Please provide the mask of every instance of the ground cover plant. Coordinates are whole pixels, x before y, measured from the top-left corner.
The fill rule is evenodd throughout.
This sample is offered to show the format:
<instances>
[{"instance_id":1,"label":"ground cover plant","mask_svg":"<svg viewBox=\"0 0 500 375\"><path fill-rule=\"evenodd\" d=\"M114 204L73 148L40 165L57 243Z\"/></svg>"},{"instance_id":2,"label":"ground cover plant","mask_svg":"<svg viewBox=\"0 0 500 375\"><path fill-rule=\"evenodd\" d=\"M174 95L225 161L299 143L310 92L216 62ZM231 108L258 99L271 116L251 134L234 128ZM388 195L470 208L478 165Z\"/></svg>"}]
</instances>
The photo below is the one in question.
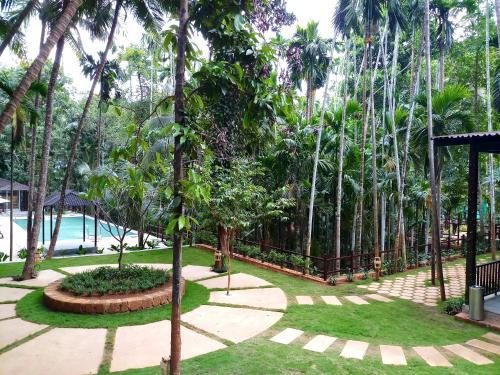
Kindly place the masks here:
<instances>
[{"instance_id":1,"label":"ground cover plant","mask_svg":"<svg viewBox=\"0 0 500 375\"><path fill-rule=\"evenodd\" d=\"M102 267L68 276L61 282L60 286L61 290L69 292L79 296L86 296L110 294L130 293L141 292L161 286L169 282L170 276L167 271L135 265L126 265L119 269L108 267Z\"/></svg>"}]
</instances>

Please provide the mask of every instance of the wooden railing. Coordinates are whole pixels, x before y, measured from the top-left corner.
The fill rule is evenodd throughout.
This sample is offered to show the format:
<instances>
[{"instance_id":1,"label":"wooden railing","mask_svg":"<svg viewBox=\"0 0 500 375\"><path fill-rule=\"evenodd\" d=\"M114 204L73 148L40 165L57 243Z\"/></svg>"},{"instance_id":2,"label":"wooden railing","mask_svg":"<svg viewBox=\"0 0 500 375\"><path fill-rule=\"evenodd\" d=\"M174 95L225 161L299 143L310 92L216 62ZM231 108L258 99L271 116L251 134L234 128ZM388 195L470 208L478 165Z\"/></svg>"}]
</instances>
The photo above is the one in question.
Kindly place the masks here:
<instances>
[{"instance_id":1,"label":"wooden railing","mask_svg":"<svg viewBox=\"0 0 500 375\"><path fill-rule=\"evenodd\" d=\"M484 289L484 297L493 294L497 294L500 290L500 260L492 262L479 265L476 266L476 285L481 285Z\"/></svg>"}]
</instances>

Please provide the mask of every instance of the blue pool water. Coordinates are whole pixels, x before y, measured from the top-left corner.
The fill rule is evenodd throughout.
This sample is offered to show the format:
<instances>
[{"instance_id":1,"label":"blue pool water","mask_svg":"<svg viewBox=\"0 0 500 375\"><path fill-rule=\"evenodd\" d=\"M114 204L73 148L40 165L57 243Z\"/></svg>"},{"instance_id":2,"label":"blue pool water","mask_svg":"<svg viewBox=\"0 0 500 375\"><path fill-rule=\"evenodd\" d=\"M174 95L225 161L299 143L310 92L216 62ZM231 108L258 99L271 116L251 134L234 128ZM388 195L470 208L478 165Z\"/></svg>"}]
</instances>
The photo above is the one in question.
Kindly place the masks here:
<instances>
[{"instance_id":1,"label":"blue pool water","mask_svg":"<svg viewBox=\"0 0 500 375\"><path fill-rule=\"evenodd\" d=\"M83 240L83 216L76 216L74 217L63 217L62 220L58 238L60 240ZM118 234L117 230L115 226L111 224L111 233L109 230L108 225L104 222L100 222L97 227L98 238L112 237L112 234ZM85 222L85 235L88 240L89 235L94 236L94 219L91 217L86 217ZM46 241L50 240L50 217L45 216L45 239ZM27 227L27 218L21 218L14 221L25 230ZM41 227L39 237L39 241L43 241L42 235L43 235ZM53 227L55 227L56 218L54 214L53 221Z\"/></svg>"}]
</instances>

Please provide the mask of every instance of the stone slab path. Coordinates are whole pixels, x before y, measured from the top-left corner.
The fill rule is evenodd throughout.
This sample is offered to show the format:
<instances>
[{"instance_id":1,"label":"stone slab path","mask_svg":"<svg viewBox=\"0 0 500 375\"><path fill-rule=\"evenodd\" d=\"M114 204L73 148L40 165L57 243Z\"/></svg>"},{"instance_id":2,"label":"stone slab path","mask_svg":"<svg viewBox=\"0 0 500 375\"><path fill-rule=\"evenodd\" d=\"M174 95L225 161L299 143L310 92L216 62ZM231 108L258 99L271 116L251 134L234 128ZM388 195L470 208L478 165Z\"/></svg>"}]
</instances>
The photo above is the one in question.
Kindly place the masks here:
<instances>
[{"instance_id":1,"label":"stone slab path","mask_svg":"<svg viewBox=\"0 0 500 375\"><path fill-rule=\"evenodd\" d=\"M181 320L204 331L208 332L218 337L237 343L241 342L253 337L269 328L282 318L283 313L279 312L258 310L246 308L237 308L221 306L214 306L202 305L194 310L182 315Z\"/></svg>"},{"instance_id":2,"label":"stone slab path","mask_svg":"<svg viewBox=\"0 0 500 375\"><path fill-rule=\"evenodd\" d=\"M33 291L34 290L18 288L4 287L0 286L0 302L8 302L13 301L11 302L17 301Z\"/></svg>"},{"instance_id":3,"label":"stone slab path","mask_svg":"<svg viewBox=\"0 0 500 375\"><path fill-rule=\"evenodd\" d=\"M296 296L297 303L301 305L313 305L314 303L312 297L308 296Z\"/></svg>"},{"instance_id":4,"label":"stone slab path","mask_svg":"<svg viewBox=\"0 0 500 375\"><path fill-rule=\"evenodd\" d=\"M182 272L182 277L187 280L194 281L207 278L216 276L220 276L220 274L212 271L210 267L194 265L187 265L189 266L184 266Z\"/></svg>"},{"instance_id":5,"label":"stone slab path","mask_svg":"<svg viewBox=\"0 0 500 375\"><path fill-rule=\"evenodd\" d=\"M380 352L383 364L390 365L397 365L402 366L400 365L406 366L407 364L405 355L403 350L401 346L384 345L380 345Z\"/></svg>"},{"instance_id":6,"label":"stone slab path","mask_svg":"<svg viewBox=\"0 0 500 375\"><path fill-rule=\"evenodd\" d=\"M362 298L358 296L344 296L344 298L353 303L357 305L365 305L370 303L368 302Z\"/></svg>"},{"instance_id":7,"label":"stone slab path","mask_svg":"<svg viewBox=\"0 0 500 375\"><path fill-rule=\"evenodd\" d=\"M493 341L499 343L500 343L500 335L490 332L489 332L482 336L485 338L491 341Z\"/></svg>"},{"instance_id":8,"label":"stone slab path","mask_svg":"<svg viewBox=\"0 0 500 375\"><path fill-rule=\"evenodd\" d=\"M279 288L264 288L260 289L231 290L228 296L226 291L219 291L211 292L209 302L223 304L237 305L268 309L274 309L285 310L287 306L287 298L284 292Z\"/></svg>"},{"instance_id":9,"label":"stone slab path","mask_svg":"<svg viewBox=\"0 0 500 375\"><path fill-rule=\"evenodd\" d=\"M245 288L257 288L262 287L271 286L272 284L262 279L248 274L242 273L238 273L231 276L231 280L230 284L232 289ZM222 289L227 287L227 276L223 276L200 281L198 283L204 286L209 289Z\"/></svg>"},{"instance_id":10,"label":"stone slab path","mask_svg":"<svg viewBox=\"0 0 500 375\"><path fill-rule=\"evenodd\" d=\"M106 334L106 329L55 328L7 352L0 355L0 374L33 375L68 375L97 373L103 357Z\"/></svg>"},{"instance_id":11,"label":"stone slab path","mask_svg":"<svg viewBox=\"0 0 500 375\"><path fill-rule=\"evenodd\" d=\"M377 294L366 294L368 295L363 295L363 296L368 298L374 300L381 302L385 302L387 303L389 302L393 302L393 300L381 295Z\"/></svg>"},{"instance_id":12,"label":"stone slab path","mask_svg":"<svg viewBox=\"0 0 500 375\"><path fill-rule=\"evenodd\" d=\"M341 306L342 304L339 299L335 296L321 296L322 299L326 304L331 305Z\"/></svg>"},{"instance_id":13,"label":"stone slab path","mask_svg":"<svg viewBox=\"0 0 500 375\"><path fill-rule=\"evenodd\" d=\"M36 279L32 279L23 281L14 281L11 277L1 278L0 280L0 284L18 285L36 287L44 287L55 281L65 277L65 275L53 270L49 269L40 271Z\"/></svg>"},{"instance_id":14,"label":"stone slab path","mask_svg":"<svg viewBox=\"0 0 500 375\"><path fill-rule=\"evenodd\" d=\"M270 339L271 341L282 344L287 345L289 344L302 335L304 332L301 330L291 328L287 328L281 332Z\"/></svg>"},{"instance_id":15,"label":"stone slab path","mask_svg":"<svg viewBox=\"0 0 500 375\"><path fill-rule=\"evenodd\" d=\"M369 343L361 341L352 340L348 340L345 345L340 354L343 358L356 359L362 360L365 355L369 345Z\"/></svg>"},{"instance_id":16,"label":"stone slab path","mask_svg":"<svg viewBox=\"0 0 500 375\"><path fill-rule=\"evenodd\" d=\"M317 335L306 344L303 348L307 350L313 351L321 353L325 351L327 349L335 342L337 338L335 337L328 336L322 335Z\"/></svg>"},{"instance_id":17,"label":"stone slab path","mask_svg":"<svg viewBox=\"0 0 500 375\"><path fill-rule=\"evenodd\" d=\"M14 318L16 319L11 319L0 321L0 349L39 331L49 326L45 325L37 324L25 321L19 318Z\"/></svg>"},{"instance_id":18,"label":"stone slab path","mask_svg":"<svg viewBox=\"0 0 500 375\"><path fill-rule=\"evenodd\" d=\"M457 344L450 345L444 346L444 348L456 355L474 364L479 365L485 365L494 363L491 360L484 356L469 349L462 345Z\"/></svg>"},{"instance_id":19,"label":"stone slab path","mask_svg":"<svg viewBox=\"0 0 500 375\"><path fill-rule=\"evenodd\" d=\"M168 343L170 336L170 320L166 320L158 322L142 325L121 327L117 330L113 352L111 366L111 371L121 371L129 369L148 367L158 365L162 357L168 358L170 354L170 347ZM182 354L182 359L186 359L225 348L227 346L215 340L182 326L181 329Z\"/></svg>"},{"instance_id":20,"label":"stone slab path","mask_svg":"<svg viewBox=\"0 0 500 375\"><path fill-rule=\"evenodd\" d=\"M500 346L476 339L474 339L466 342L467 345L486 351L497 355L500 355Z\"/></svg>"},{"instance_id":21,"label":"stone slab path","mask_svg":"<svg viewBox=\"0 0 500 375\"><path fill-rule=\"evenodd\" d=\"M14 304L0 304L0 319L4 319L16 316L15 306L17 306Z\"/></svg>"},{"instance_id":22,"label":"stone slab path","mask_svg":"<svg viewBox=\"0 0 500 375\"><path fill-rule=\"evenodd\" d=\"M434 367L452 367L452 365L437 349L432 346L421 346L419 347L413 347L413 349L429 366Z\"/></svg>"}]
</instances>

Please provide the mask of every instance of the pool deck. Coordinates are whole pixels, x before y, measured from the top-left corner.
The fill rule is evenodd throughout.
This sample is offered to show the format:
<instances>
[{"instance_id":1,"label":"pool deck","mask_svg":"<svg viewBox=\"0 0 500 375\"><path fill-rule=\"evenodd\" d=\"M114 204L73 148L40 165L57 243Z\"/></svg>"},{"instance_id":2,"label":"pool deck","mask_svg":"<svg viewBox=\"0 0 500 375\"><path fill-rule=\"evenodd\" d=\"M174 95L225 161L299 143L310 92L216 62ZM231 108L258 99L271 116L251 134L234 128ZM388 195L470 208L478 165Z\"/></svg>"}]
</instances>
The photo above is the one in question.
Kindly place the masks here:
<instances>
[{"instance_id":1,"label":"pool deck","mask_svg":"<svg viewBox=\"0 0 500 375\"><path fill-rule=\"evenodd\" d=\"M0 251L6 254L9 254L10 244L10 222L8 213L0 215L0 232L3 234L3 238L0 238ZM26 239L27 235L26 230L14 222L13 231L13 261L20 261L21 259L17 256L17 252L26 246ZM82 239L58 240L55 250L77 249L81 244L85 248L94 248L94 242L93 238L86 238L84 242ZM117 245L118 241L112 237L104 237L98 238L97 245L98 248L104 248L104 254L114 253L109 249L113 244ZM137 234L134 232L125 237L125 242L131 245L137 244ZM15 219L22 218L26 218L26 212L15 212ZM65 214L64 217L78 217L83 215L77 214ZM50 244L50 240L46 239L44 246L46 247ZM149 239L157 239L153 236L149 236ZM43 245L40 241L38 245Z\"/></svg>"}]
</instances>

